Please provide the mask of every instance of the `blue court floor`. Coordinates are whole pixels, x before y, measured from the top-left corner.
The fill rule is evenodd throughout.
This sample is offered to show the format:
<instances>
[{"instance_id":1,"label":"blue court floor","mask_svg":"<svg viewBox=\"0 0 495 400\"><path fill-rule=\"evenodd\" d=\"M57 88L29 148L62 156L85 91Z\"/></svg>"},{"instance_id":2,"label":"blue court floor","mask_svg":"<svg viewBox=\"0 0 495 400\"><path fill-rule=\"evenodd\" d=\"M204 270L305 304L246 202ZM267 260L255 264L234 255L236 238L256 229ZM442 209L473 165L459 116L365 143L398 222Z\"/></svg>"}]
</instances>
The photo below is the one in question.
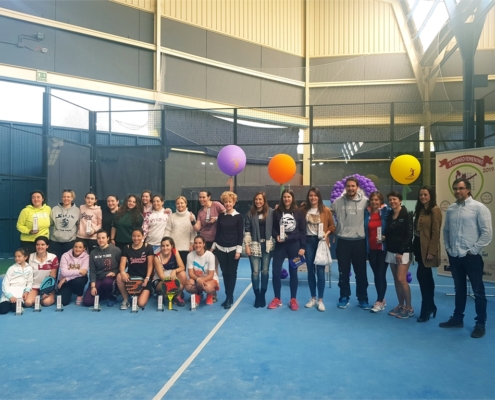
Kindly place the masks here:
<instances>
[{"instance_id":1,"label":"blue court floor","mask_svg":"<svg viewBox=\"0 0 495 400\"><path fill-rule=\"evenodd\" d=\"M481 339L472 339L470 335L474 322L474 301L468 297L464 329L447 330L438 328L438 323L447 320L453 310L454 298L444 294L454 292L451 278L436 277L437 318L423 324L417 323L415 318L400 320L383 313L375 314L359 309L354 294L348 309L338 309L336 305L339 294L336 262L332 268L332 288L325 287L326 312L303 308L309 297L306 273L300 273L298 298L301 309L295 313L288 308L289 293L288 280L283 280L282 295L283 307L274 310L254 309L248 259L242 259L235 294L235 307L226 312L220 305L225 296L220 291L219 302L211 306L202 305L193 313L187 306L176 311L156 312L156 299L151 299L146 309L135 314L106 306L98 313L71 304L62 312L55 312L55 307L45 308L40 314L27 309L21 317L11 313L0 317L0 370L4 373L0 385L0 399L327 399L495 399L495 326L495 306L493 297L488 299L487 335ZM420 296L412 265L412 286L413 305L419 314ZM389 272L388 311L396 304L394 286ZM367 291L371 302L375 301L375 288L371 283ZM495 287L487 283L487 294L495 294ZM270 281L267 297L271 300L273 292ZM372 273L368 269L368 279L372 282Z\"/></svg>"}]
</instances>

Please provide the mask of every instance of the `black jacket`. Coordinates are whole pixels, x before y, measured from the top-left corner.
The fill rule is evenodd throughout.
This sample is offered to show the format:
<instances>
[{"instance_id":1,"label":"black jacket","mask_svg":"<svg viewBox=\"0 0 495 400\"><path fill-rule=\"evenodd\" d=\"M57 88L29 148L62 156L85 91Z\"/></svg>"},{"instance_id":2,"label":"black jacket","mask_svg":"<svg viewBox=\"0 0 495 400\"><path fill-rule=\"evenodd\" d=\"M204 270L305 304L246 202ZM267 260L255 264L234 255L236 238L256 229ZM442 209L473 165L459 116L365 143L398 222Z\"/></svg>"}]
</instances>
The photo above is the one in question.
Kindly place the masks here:
<instances>
[{"instance_id":1,"label":"black jacket","mask_svg":"<svg viewBox=\"0 0 495 400\"><path fill-rule=\"evenodd\" d=\"M394 221L393 216L393 212L390 212L387 219L386 240L388 252L401 254L407 253L413 251L412 243L413 235L413 213L408 211L404 206L402 206L398 216Z\"/></svg>"}]
</instances>

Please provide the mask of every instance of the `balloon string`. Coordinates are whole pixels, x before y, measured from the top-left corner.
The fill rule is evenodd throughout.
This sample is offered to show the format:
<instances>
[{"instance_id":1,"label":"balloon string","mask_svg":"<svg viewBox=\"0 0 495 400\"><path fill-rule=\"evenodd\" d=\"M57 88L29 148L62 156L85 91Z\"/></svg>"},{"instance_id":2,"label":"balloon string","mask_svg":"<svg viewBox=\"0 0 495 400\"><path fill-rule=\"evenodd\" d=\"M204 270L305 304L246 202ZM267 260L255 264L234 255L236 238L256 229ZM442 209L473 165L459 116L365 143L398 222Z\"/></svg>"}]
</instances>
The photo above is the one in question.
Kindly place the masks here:
<instances>
[{"instance_id":1,"label":"balloon string","mask_svg":"<svg viewBox=\"0 0 495 400\"><path fill-rule=\"evenodd\" d=\"M284 184L281 184L280 187L280 194L282 194L282 193L285 189L285 188Z\"/></svg>"},{"instance_id":2,"label":"balloon string","mask_svg":"<svg viewBox=\"0 0 495 400\"><path fill-rule=\"evenodd\" d=\"M230 176L229 180L228 178L228 184L230 189L229 189L232 193L233 189L233 185L234 181L233 176Z\"/></svg>"}]
</instances>

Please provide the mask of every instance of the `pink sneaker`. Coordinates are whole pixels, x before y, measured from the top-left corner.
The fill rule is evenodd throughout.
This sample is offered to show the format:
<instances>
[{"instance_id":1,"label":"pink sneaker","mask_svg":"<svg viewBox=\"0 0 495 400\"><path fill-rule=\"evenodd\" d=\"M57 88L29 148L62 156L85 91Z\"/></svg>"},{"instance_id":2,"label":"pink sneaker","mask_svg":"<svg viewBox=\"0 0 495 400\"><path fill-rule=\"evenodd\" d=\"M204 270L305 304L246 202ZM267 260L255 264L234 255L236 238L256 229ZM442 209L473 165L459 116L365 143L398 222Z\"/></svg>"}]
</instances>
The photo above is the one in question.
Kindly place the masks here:
<instances>
[{"instance_id":1,"label":"pink sneaker","mask_svg":"<svg viewBox=\"0 0 495 400\"><path fill-rule=\"evenodd\" d=\"M291 298L289 305L289 306L292 311L296 311L300 308L299 307L297 300L295 298Z\"/></svg>"},{"instance_id":2,"label":"pink sneaker","mask_svg":"<svg viewBox=\"0 0 495 400\"><path fill-rule=\"evenodd\" d=\"M267 308L270 309L274 309L282 306L282 303L280 299L276 298L274 298L270 303Z\"/></svg>"},{"instance_id":3,"label":"pink sneaker","mask_svg":"<svg viewBox=\"0 0 495 400\"><path fill-rule=\"evenodd\" d=\"M206 301L206 305L213 305L213 295L211 294L207 294Z\"/></svg>"}]
</instances>

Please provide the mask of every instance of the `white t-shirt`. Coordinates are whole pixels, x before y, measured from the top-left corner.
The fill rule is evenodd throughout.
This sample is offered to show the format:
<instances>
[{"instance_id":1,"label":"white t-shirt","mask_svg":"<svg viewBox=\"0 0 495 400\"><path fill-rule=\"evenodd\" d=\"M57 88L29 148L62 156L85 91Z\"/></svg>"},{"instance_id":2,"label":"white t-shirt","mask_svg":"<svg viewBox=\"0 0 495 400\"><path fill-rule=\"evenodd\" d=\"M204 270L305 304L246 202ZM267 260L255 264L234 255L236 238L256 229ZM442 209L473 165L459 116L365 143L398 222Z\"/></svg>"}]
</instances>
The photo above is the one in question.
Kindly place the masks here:
<instances>
[{"instance_id":1,"label":"white t-shirt","mask_svg":"<svg viewBox=\"0 0 495 400\"><path fill-rule=\"evenodd\" d=\"M306 217L306 234L312 236L316 236L318 235L318 231L319 223L321 222L320 215L318 208L312 208L307 212Z\"/></svg>"},{"instance_id":2,"label":"white t-shirt","mask_svg":"<svg viewBox=\"0 0 495 400\"><path fill-rule=\"evenodd\" d=\"M197 277L206 276L208 275L209 271L215 270L215 256L209 251L205 251L202 257L197 255L196 251L193 251L188 254L187 259L187 267L188 271L192 269ZM218 276L214 271L214 279L218 282Z\"/></svg>"}]
</instances>

